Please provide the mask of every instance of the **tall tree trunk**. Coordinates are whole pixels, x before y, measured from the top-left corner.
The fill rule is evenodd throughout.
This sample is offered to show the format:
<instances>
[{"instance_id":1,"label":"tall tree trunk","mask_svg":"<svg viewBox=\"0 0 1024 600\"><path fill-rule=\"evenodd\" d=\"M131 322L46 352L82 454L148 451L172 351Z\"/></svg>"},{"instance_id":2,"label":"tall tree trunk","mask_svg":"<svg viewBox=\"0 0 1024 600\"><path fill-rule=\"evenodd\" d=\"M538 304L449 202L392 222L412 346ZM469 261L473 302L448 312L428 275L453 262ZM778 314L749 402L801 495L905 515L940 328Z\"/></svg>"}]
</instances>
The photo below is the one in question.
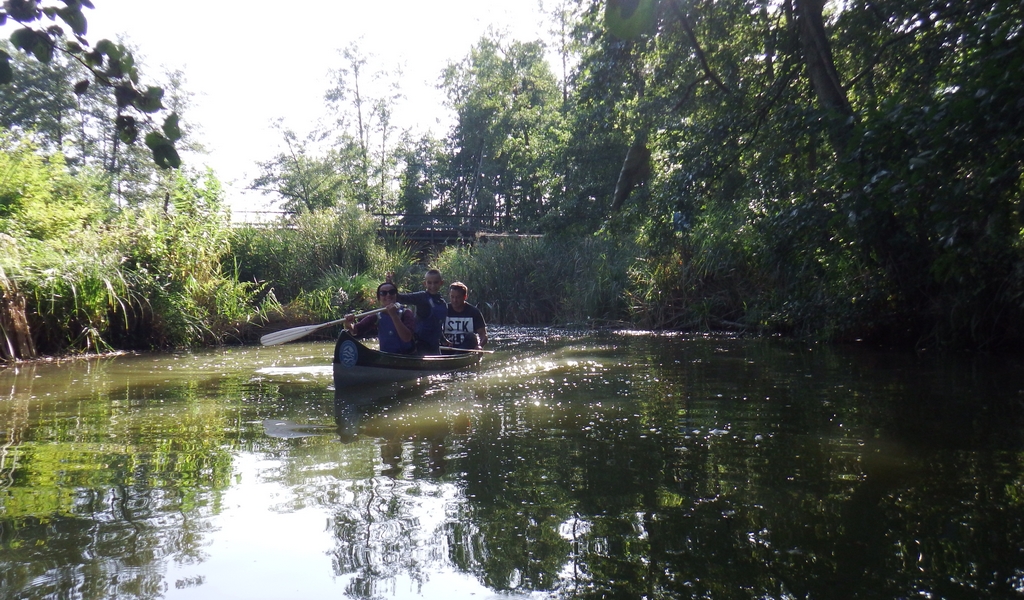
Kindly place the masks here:
<instances>
[{"instance_id":1,"label":"tall tree trunk","mask_svg":"<svg viewBox=\"0 0 1024 600\"><path fill-rule=\"evenodd\" d=\"M824 0L793 0L796 26L803 53L808 75L820 106L830 114L828 121L828 133L836 151L842 153L846 151L846 146L852 132L854 114L845 90L842 85L836 69L830 44L824 27L823 12Z\"/></svg>"},{"instance_id":2,"label":"tall tree trunk","mask_svg":"<svg viewBox=\"0 0 1024 600\"><path fill-rule=\"evenodd\" d=\"M637 134L626 155L616 185L610 210L612 214L617 213L621 208L633 189L644 181L650 175L650 161L651 153L647 145L647 135L645 131Z\"/></svg>"}]
</instances>

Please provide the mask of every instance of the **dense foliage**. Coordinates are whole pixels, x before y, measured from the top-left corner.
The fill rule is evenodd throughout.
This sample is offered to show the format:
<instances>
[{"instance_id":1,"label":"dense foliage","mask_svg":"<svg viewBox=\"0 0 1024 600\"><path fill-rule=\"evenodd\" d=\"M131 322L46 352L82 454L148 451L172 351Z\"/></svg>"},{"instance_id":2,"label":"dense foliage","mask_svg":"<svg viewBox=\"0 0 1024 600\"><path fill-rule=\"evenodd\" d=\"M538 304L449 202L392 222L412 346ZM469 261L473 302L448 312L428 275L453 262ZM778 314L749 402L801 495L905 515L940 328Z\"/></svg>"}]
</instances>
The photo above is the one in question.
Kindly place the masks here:
<instances>
[{"instance_id":1,"label":"dense foliage","mask_svg":"<svg viewBox=\"0 0 1024 600\"><path fill-rule=\"evenodd\" d=\"M457 216L478 226L573 239L572 252L584 252L592 234L631 253L614 260L626 305L588 316L670 327L736 327L836 339L862 338L896 344L986 347L1019 340L1024 335L1020 125L1016 115L1022 90L1021 3L1005 0L880 2L649 0L627 3L566 0L553 10L564 81L553 76L541 45L487 36L445 71L442 84L457 120L442 144L405 136L393 188L403 190L393 201L380 194L366 209ZM565 250L552 241L537 257L546 272L557 273ZM515 249L505 243L505 262L533 253L539 244L528 240ZM509 278L501 279L510 288L477 298L493 303L514 295ZM492 264L492 248L459 260ZM591 275L582 269L568 278L589 282Z\"/></svg>"},{"instance_id":2,"label":"dense foliage","mask_svg":"<svg viewBox=\"0 0 1024 600\"><path fill-rule=\"evenodd\" d=\"M542 44L513 42L505 47L499 41L485 38L478 43L462 63L450 65L444 75L443 86L448 94L450 106L456 112L457 122L448 138L448 158L438 200L441 211L475 217L478 223L507 230L532 227L549 208L556 177L553 166L559 153L560 97L557 82L546 63Z\"/></svg>"},{"instance_id":3,"label":"dense foliage","mask_svg":"<svg viewBox=\"0 0 1024 600\"><path fill-rule=\"evenodd\" d=\"M643 57L653 75L645 91L658 133L651 138L655 176L652 181L653 210L679 211L695 224L714 223L702 236L737 250L764 280L751 282L760 324L786 330L868 336L902 342L984 345L1021 334L1020 129L1014 114L1021 83L1020 4L1008 2L906 3L850 3L825 18L843 102L827 101L814 80L798 7L763 3L751 10L750 3L676 3Z\"/></svg>"},{"instance_id":4,"label":"dense foliage","mask_svg":"<svg viewBox=\"0 0 1024 600\"><path fill-rule=\"evenodd\" d=\"M620 143L646 139L650 174L611 218L634 224L628 230L644 232L655 261L677 253L682 261L678 276L655 286L666 292L739 276L744 312L734 317L749 326L836 337L865 337L902 343L986 346L1022 335L1021 138L1017 107L1022 90L1021 3L1000 1L845 3L841 6L801 2L662 2L658 33L622 41L606 35L595 24L588 29L595 43L576 72L580 99L590 90L629 90L621 95L595 94L629 133ZM836 86L827 90L814 74L829 64ZM675 213L684 233L673 233L669 216ZM593 6L582 24L600 18Z\"/></svg>"},{"instance_id":5,"label":"dense foliage","mask_svg":"<svg viewBox=\"0 0 1024 600\"><path fill-rule=\"evenodd\" d=\"M437 260L437 266L447 281L459 280L470 286L471 302L476 303L490 320L503 323L534 324L556 323L586 326L602 325L626 321L631 317L626 295L629 289L628 272L635 259L635 248L622 246L610 240L594 238L572 241L553 238L527 238L520 240L493 241L481 245L472 251L453 247L443 252Z\"/></svg>"},{"instance_id":6,"label":"dense foliage","mask_svg":"<svg viewBox=\"0 0 1024 600\"><path fill-rule=\"evenodd\" d=\"M257 315L254 306L256 285L241 283L220 265L226 252L227 214L223 211L220 184L211 176L179 171L166 192L166 204L115 210L104 190L101 178L85 173L70 175L60 154L43 157L31 143L0 135L0 169L6 176L0 180L0 288L6 305L0 330L0 355L8 357L79 350L99 351L114 348L141 348L223 342L227 336L240 335L242 326ZM18 332L10 320L9 303L21 303L18 312L31 336L31 343L18 348Z\"/></svg>"},{"instance_id":7,"label":"dense foliage","mask_svg":"<svg viewBox=\"0 0 1024 600\"><path fill-rule=\"evenodd\" d=\"M820 0L640 0L633 2L562 0L550 11L552 41L513 41L489 33L440 75L456 123L442 138L395 127L401 73L373 72L372 59L353 46L343 49L324 95L327 125L307 134L281 128L285 150L261 163L254 184L289 214L272 226L208 232L221 241L220 273L269 303L292 303L296 314L313 318L371 301L366 292L389 270L401 273L403 287L417 287L423 263L436 263L471 286L475 300L493 308L493 317L519 322L629 322L648 327L745 329L837 340L862 339L901 345L991 348L1024 341L1024 223L1022 219L1022 133L1018 99L1024 96L1023 4L1018 0L824 2ZM39 163L0 208L4 232L13 239L45 239L52 250L84 230L101 237L126 218L180 217L170 198L183 179L163 176L120 147L119 104L74 83L97 67L69 52L31 61L9 47L3 57L18 85L0 89L7 160L27 162L28 139ZM408 227L447 217L499 232L545 235L432 254L377 238L372 214L397 212ZM550 66L553 51L561 61L560 78Z\"/></svg>"}]
</instances>

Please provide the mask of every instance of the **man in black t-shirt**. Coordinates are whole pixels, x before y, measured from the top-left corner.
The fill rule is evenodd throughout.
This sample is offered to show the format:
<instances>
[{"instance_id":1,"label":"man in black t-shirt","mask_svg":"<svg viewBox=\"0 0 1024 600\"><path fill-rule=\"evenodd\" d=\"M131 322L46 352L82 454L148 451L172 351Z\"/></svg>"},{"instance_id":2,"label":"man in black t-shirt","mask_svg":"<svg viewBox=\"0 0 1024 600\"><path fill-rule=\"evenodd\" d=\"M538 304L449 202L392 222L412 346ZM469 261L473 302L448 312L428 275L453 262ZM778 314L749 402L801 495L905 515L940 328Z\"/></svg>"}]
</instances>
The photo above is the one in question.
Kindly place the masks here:
<instances>
[{"instance_id":1,"label":"man in black t-shirt","mask_svg":"<svg viewBox=\"0 0 1024 600\"><path fill-rule=\"evenodd\" d=\"M454 348L475 349L484 346L487 342L486 325L481 313L476 307L466 302L468 295L468 289L466 285L460 282L454 282L449 287L449 302L445 324L445 333Z\"/></svg>"}]
</instances>

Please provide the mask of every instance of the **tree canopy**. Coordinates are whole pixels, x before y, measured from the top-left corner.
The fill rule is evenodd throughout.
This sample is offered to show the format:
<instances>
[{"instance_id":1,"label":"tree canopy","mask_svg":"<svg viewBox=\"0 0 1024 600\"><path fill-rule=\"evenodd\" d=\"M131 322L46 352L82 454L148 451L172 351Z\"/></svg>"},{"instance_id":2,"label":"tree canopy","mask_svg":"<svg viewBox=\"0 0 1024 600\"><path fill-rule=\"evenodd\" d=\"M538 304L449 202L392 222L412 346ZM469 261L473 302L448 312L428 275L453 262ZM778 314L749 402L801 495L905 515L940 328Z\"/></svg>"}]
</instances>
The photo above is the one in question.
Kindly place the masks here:
<instances>
[{"instance_id":1,"label":"tree canopy","mask_svg":"<svg viewBox=\"0 0 1024 600\"><path fill-rule=\"evenodd\" d=\"M618 37L593 26L577 30L577 38L594 42L577 69L577 98L592 96L628 134L618 143L645 141L650 153L650 186L623 204L626 214L637 212L651 234L671 246L672 212L693 226L690 243L735 255L764 275L766 322L812 328L826 321L871 336L974 342L999 338L1011 322L1019 326L1022 274L1021 202L1022 148L1017 103L1022 91L1021 4L1002 0L875 2L650 0L651 24ZM633 153L630 147L622 161L624 172ZM627 3L607 2L608 11Z\"/></svg>"},{"instance_id":2,"label":"tree canopy","mask_svg":"<svg viewBox=\"0 0 1024 600\"><path fill-rule=\"evenodd\" d=\"M553 166L560 149L561 93L544 55L543 44L515 42L504 44L500 39L483 38L464 60L447 68L441 85L447 94L449 105L456 113L457 121L448 137L448 160L440 203L441 210L480 218L484 222L512 229L534 225L548 209L556 175Z\"/></svg>"}]
</instances>

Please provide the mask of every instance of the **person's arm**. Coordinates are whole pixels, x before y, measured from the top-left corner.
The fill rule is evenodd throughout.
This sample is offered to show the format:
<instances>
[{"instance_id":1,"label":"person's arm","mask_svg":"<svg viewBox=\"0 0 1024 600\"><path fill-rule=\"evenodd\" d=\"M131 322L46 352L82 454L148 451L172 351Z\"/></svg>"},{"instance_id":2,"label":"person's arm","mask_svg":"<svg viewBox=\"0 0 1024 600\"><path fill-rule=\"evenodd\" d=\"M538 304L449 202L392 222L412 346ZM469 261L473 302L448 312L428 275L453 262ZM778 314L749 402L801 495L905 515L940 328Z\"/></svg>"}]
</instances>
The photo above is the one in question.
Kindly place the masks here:
<instances>
[{"instance_id":1,"label":"person's arm","mask_svg":"<svg viewBox=\"0 0 1024 600\"><path fill-rule=\"evenodd\" d=\"M405 326L415 335L415 328L417 323L415 314L410 310L406 309L402 314L402 321Z\"/></svg>"},{"instance_id":2,"label":"person's arm","mask_svg":"<svg viewBox=\"0 0 1024 600\"><path fill-rule=\"evenodd\" d=\"M413 330L415 327L415 320L410 311L406 310L399 315L399 311L397 306L393 304L388 306L385 312L389 315L393 322L397 333L400 339L404 342L408 343L413 340Z\"/></svg>"},{"instance_id":3,"label":"person's arm","mask_svg":"<svg viewBox=\"0 0 1024 600\"><path fill-rule=\"evenodd\" d=\"M400 293L397 297L398 302L416 307L416 314L418 318L422 315L424 319L431 312L431 305L426 291L419 291L405 294Z\"/></svg>"},{"instance_id":4,"label":"person's arm","mask_svg":"<svg viewBox=\"0 0 1024 600\"><path fill-rule=\"evenodd\" d=\"M486 330L486 325L483 317L478 308L473 316L474 330L478 338L478 343L480 347L483 347L488 341Z\"/></svg>"},{"instance_id":5,"label":"person's arm","mask_svg":"<svg viewBox=\"0 0 1024 600\"><path fill-rule=\"evenodd\" d=\"M353 336L358 337L368 333L376 326L377 314L373 314L365 316L359 321L355 323L354 315L350 313L345 316L344 326L349 329Z\"/></svg>"}]
</instances>

